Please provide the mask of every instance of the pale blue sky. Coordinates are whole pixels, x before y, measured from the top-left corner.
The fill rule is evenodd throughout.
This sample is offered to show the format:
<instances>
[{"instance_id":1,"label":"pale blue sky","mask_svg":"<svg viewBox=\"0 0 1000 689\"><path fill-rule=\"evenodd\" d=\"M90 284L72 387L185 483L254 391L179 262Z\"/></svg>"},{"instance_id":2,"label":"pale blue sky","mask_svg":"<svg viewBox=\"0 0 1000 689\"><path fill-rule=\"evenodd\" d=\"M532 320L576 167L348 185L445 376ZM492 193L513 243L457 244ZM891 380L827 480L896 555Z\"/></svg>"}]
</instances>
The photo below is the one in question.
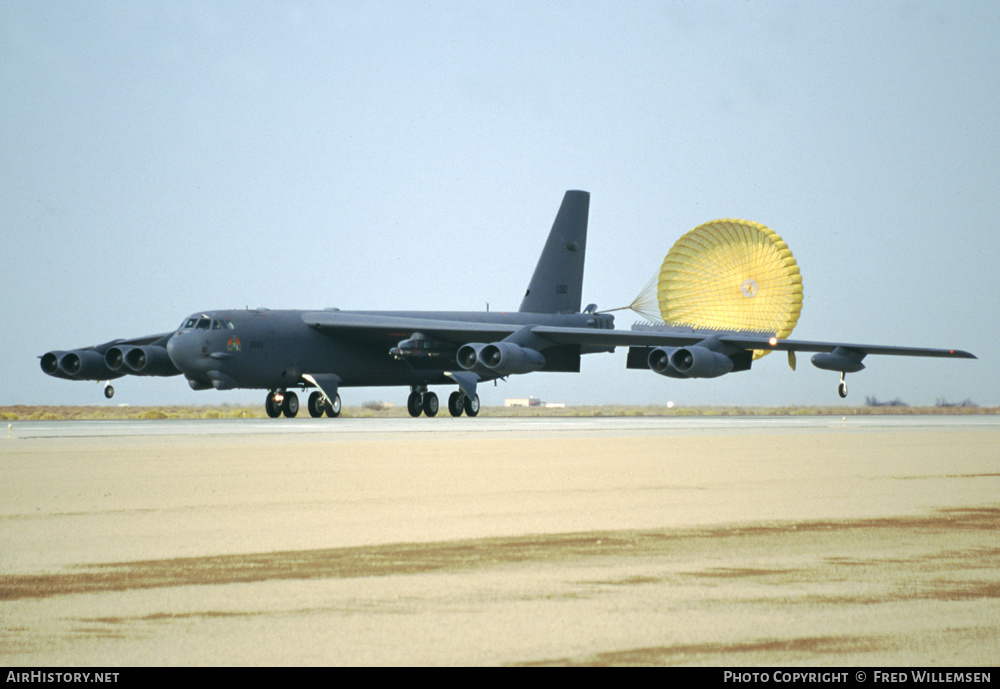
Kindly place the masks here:
<instances>
[{"instance_id":1,"label":"pale blue sky","mask_svg":"<svg viewBox=\"0 0 1000 689\"><path fill-rule=\"evenodd\" d=\"M592 194L584 300L608 309L630 303L680 234L720 216L746 218L768 225L786 239L801 267L806 298L794 338L968 349L979 362L869 357L867 371L848 377L853 404L867 395L929 405L938 397L1000 405L1000 369L992 350L1000 336L1000 230L1000 4L984 2L61 2L0 0L0 304L0 403L105 403L98 384L55 380L39 371L38 354L170 330L192 311L235 307L381 309L516 309L565 189L586 189ZM481 390L484 405L523 395L571 403L836 404L837 374L814 369L803 355L794 374L779 355L764 358L749 373L686 382L624 369L625 351L585 358L582 373L525 375ZM182 378L148 379L119 379L114 403L263 403L263 391L192 392ZM342 391L345 405L374 399L404 402L406 388Z\"/></svg>"}]
</instances>

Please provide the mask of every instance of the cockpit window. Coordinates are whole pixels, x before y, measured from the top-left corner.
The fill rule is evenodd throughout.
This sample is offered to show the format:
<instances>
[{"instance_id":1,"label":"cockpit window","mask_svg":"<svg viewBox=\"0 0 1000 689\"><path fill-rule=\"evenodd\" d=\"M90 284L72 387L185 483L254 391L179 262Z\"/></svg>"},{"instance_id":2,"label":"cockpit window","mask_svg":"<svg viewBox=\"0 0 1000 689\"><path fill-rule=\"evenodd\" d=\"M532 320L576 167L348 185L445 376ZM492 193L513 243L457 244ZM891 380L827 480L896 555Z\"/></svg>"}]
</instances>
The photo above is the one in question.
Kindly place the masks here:
<instances>
[{"instance_id":1,"label":"cockpit window","mask_svg":"<svg viewBox=\"0 0 1000 689\"><path fill-rule=\"evenodd\" d=\"M235 330L235 326L229 317L224 319L211 317L205 313L200 316L196 316L186 319L178 329L179 332L193 329L204 330Z\"/></svg>"}]
</instances>

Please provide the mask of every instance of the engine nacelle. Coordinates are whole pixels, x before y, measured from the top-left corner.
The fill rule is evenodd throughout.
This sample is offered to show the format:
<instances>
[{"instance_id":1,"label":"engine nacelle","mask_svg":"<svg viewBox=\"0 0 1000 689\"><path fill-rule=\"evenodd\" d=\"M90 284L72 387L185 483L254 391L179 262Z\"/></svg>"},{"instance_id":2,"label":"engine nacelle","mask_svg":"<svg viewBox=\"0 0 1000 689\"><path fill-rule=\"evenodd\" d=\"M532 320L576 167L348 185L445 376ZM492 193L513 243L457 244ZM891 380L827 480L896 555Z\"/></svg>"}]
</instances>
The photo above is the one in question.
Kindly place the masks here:
<instances>
[{"instance_id":1,"label":"engine nacelle","mask_svg":"<svg viewBox=\"0 0 1000 689\"><path fill-rule=\"evenodd\" d=\"M70 377L61 370L59 366L59 360L68 352L62 351L50 351L41 357L40 365L43 372L51 376L62 378L68 378Z\"/></svg>"},{"instance_id":2,"label":"engine nacelle","mask_svg":"<svg viewBox=\"0 0 1000 689\"><path fill-rule=\"evenodd\" d=\"M124 363L131 373L138 375L159 376L173 376L181 373L169 358L166 348L159 346L141 346L131 348L124 352Z\"/></svg>"},{"instance_id":3,"label":"engine nacelle","mask_svg":"<svg viewBox=\"0 0 1000 689\"><path fill-rule=\"evenodd\" d=\"M503 341L487 345L481 349L478 356L479 362L493 373L501 376L526 373L536 371L544 367L546 362L545 358L539 351L518 345L512 342Z\"/></svg>"},{"instance_id":4,"label":"engine nacelle","mask_svg":"<svg viewBox=\"0 0 1000 689\"><path fill-rule=\"evenodd\" d=\"M476 372L485 372L490 370L487 367L483 366L480 360L480 353L487 345L484 343L471 343L463 345L459 348L456 354L457 363L465 370Z\"/></svg>"},{"instance_id":5,"label":"engine nacelle","mask_svg":"<svg viewBox=\"0 0 1000 689\"><path fill-rule=\"evenodd\" d=\"M845 373L852 373L860 371L864 369L865 365L861 363L866 354L863 352L859 352L841 347L836 347L831 353L817 353L811 357L811 363L818 368L825 370L835 371Z\"/></svg>"},{"instance_id":6,"label":"engine nacelle","mask_svg":"<svg viewBox=\"0 0 1000 689\"><path fill-rule=\"evenodd\" d=\"M109 380L122 376L122 373L109 370L105 363L104 356L94 350L76 350L64 353L57 357L57 373L50 374L80 380ZM51 352L42 357L42 369L48 373L47 366L51 367L53 361L58 353Z\"/></svg>"},{"instance_id":7,"label":"engine nacelle","mask_svg":"<svg viewBox=\"0 0 1000 689\"><path fill-rule=\"evenodd\" d=\"M676 378L711 378L720 376L732 371L734 367L734 361L728 356L700 346L677 348L662 347L653 349L648 356L648 364L650 369L659 374Z\"/></svg>"},{"instance_id":8,"label":"engine nacelle","mask_svg":"<svg viewBox=\"0 0 1000 689\"><path fill-rule=\"evenodd\" d=\"M121 371L128 374L129 370L125 365L125 355L134 347L126 345L124 346L116 346L108 349L105 355L105 363L108 368L113 371Z\"/></svg>"}]
</instances>

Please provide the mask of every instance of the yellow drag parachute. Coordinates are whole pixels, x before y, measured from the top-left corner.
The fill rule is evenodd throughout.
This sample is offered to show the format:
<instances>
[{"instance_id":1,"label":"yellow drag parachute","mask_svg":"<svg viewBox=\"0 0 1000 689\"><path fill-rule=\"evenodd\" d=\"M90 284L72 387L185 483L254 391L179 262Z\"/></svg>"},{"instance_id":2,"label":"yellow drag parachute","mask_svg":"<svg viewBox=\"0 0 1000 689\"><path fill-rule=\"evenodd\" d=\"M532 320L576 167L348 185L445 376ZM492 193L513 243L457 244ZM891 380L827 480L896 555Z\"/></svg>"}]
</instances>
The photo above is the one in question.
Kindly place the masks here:
<instances>
[{"instance_id":1,"label":"yellow drag parachute","mask_svg":"<svg viewBox=\"0 0 1000 689\"><path fill-rule=\"evenodd\" d=\"M700 328L767 333L783 339L790 335L800 316L803 295L801 276L796 262L786 243L772 230L756 222L734 219L723 219L702 224L681 237L668 252L659 272L632 304L632 309L652 320L661 320L668 324ZM654 283L658 313L655 317L651 309ZM755 350L754 359L764 356L767 351Z\"/></svg>"}]
</instances>

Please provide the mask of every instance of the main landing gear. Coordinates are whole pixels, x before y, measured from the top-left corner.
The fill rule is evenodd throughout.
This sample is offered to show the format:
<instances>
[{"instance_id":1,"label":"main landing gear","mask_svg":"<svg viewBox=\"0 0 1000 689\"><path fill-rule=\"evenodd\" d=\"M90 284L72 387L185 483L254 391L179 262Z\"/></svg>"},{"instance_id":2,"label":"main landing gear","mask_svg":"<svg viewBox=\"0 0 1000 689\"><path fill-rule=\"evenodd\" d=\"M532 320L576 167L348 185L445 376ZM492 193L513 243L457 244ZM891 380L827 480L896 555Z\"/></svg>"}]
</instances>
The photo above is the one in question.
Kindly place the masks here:
<instances>
[{"instance_id":1,"label":"main landing gear","mask_svg":"<svg viewBox=\"0 0 1000 689\"><path fill-rule=\"evenodd\" d=\"M426 386L413 387L407 401L408 412L413 417L419 417L422 413L429 417L435 416L439 410L439 402L437 394L426 390ZM461 416L463 412L472 417L478 416L480 405L478 394L470 399L462 390L451 393L448 403L448 409L451 416L456 417Z\"/></svg>"},{"instance_id":2,"label":"main landing gear","mask_svg":"<svg viewBox=\"0 0 1000 689\"><path fill-rule=\"evenodd\" d=\"M438 413L439 407L439 400L435 393L427 391L426 386L412 388L407 401L407 407L409 414L413 417L418 417L423 413L430 417L434 417Z\"/></svg>"},{"instance_id":3,"label":"main landing gear","mask_svg":"<svg viewBox=\"0 0 1000 689\"><path fill-rule=\"evenodd\" d=\"M277 418L283 414L288 418L292 418L297 415L299 408L298 398L296 393L279 390L277 391L272 391L267 395L265 403L265 408L267 415L271 418Z\"/></svg>"},{"instance_id":4,"label":"main landing gear","mask_svg":"<svg viewBox=\"0 0 1000 689\"><path fill-rule=\"evenodd\" d=\"M845 379L845 373L842 372L840 380L838 387L838 393L841 398L846 398L848 393L847 385Z\"/></svg>"},{"instance_id":5,"label":"main landing gear","mask_svg":"<svg viewBox=\"0 0 1000 689\"><path fill-rule=\"evenodd\" d=\"M265 411L270 418L277 418L283 415L288 418L294 418L299 412L299 398L295 392L284 390L271 390L265 399ZM427 390L426 386L412 387L407 403L408 413L415 418L423 414L429 417L435 417L439 410L439 400L436 394ZM309 395L307 406L310 417L319 418L325 414L331 418L339 417L342 409L340 397L337 393L331 401L322 391L316 390ZM457 418L463 414L472 417L477 416L480 410L480 402L478 394L470 398L463 390L458 390L449 395L448 408L450 415Z\"/></svg>"},{"instance_id":6,"label":"main landing gear","mask_svg":"<svg viewBox=\"0 0 1000 689\"><path fill-rule=\"evenodd\" d=\"M299 412L299 401L296 393L283 390L275 390L268 393L265 402L265 409L269 418L277 418L283 414L286 418L294 418ZM324 413L329 417L334 418L339 416L341 412L341 400L338 393L331 402L321 391L315 391L310 395L307 405L310 415L314 418L320 418Z\"/></svg>"},{"instance_id":7,"label":"main landing gear","mask_svg":"<svg viewBox=\"0 0 1000 689\"><path fill-rule=\"evenodd\" d=\"M472 417L477 416L480 410L480 402L478 394L470 398L463 391L459 390L452 393L449 398L449 412L454 417L462 416L463 410L467 416Z\"/></svg>"},{"instance_id":8,"label":"main landing gear","mask_svg":"<svg viewBox=\"0 0 1000 689\"><path fill-rule=\"evenodd\" d=\"M324 413L331 418L337 418L341 413L341 398L337 393L332 401L327 398L325 394L319 391L313 391L310 396L307 404L310 415L314 418L320 418Z\"/></svg>"}]
</instances>

